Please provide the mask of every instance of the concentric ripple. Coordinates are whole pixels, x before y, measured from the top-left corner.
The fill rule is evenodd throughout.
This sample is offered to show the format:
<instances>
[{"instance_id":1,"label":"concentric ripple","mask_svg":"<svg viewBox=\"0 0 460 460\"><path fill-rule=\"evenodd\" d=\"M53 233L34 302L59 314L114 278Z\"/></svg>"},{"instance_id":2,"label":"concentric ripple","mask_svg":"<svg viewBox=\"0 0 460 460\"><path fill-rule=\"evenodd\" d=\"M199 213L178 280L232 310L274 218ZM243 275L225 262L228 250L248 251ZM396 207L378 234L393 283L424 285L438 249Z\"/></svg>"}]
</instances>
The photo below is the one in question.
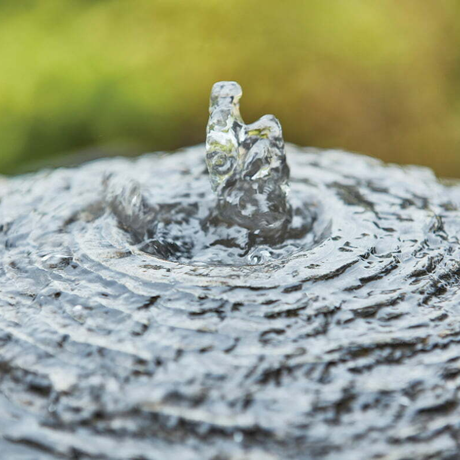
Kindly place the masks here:
<instances>
[{"instance_id":1,"label":"concentric ripple","mask_svg":"<svg viewBox=\"0 0 460 460\"><path fill-rule=\"evenodd\" d=\"M460 326L460 213L460 187L441 184L428 169L388 166L366 157L334 151L317 152L287 145L287 155L291 170L291 204L295 210L291 228L298 229L275 247L257 243L248 247L246 233L232 234L235 246L222 243L232 229L202 227L214 200L206 175L203 145L169 156L147 155L135 160L115 159L96 161L77 168L43 172L0 182L1 253L0 286L0 445L7 458L22 458L257 459L455 458L459 452ZM160 215L161 225L150 242L143 238ZM176 225L168 216L187 216L186 225Z\"/></svg>"}]
</instances>

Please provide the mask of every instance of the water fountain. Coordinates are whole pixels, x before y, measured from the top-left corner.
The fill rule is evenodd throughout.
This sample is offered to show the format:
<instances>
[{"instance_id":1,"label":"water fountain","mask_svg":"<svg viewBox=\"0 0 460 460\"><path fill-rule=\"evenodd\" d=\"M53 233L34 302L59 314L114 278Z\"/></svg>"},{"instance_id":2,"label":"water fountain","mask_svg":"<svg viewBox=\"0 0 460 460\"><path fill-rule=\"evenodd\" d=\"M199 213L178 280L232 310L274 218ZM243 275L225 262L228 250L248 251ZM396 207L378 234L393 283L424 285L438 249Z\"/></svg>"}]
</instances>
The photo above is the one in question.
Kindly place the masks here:
<instances>
[{"instance_id":1,"label":"water fountain","mask_svg":"<svg viewBox=\"0 0 460 460\"><path fill-rule=\"evenodd\" d=\"M70 169L56 169L0 181L1 254L0 279L0 445L6 458L215 459L254 459L457 458L460 433L458 399L460 368L459 218L460 186L439 181L429 169L388 165L374 159L349 153L301 148L283 143L280 124L272 115L246 126L237 109L241 89L235 82L216 83L212 91L206 148L201 145L171 155L151 154L134 159L104 159Z\"/></svg>"}]
</instances>

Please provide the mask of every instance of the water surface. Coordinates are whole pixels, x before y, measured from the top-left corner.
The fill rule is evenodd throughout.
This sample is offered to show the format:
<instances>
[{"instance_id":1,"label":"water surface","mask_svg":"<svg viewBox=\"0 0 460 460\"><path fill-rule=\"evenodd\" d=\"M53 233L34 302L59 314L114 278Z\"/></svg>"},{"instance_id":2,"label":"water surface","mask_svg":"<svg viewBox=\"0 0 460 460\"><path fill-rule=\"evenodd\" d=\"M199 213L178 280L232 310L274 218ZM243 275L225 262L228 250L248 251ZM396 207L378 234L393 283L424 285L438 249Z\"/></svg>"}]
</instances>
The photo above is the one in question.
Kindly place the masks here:
<instances>
[{"instance_id":1,"label":"water surface","mask_svg":"<svg viewBox=\"0 0 460 460\"><path fill-rule=\"evenodd\" d=\"M27 458L258 459L454 458L458 454L459 418L458 395L460 368L459 219L460 187L442 185L428 169L388 166L369 158L336 151L315 151L287 145L286 151L291 170L289 203L293 211L287 232L275 242L250 241L252 230L212 221L216 198L209 182L203 145L170 156L148 155L132 160L120 158L95 161L74 169L45 171L0 182L1 255L0 276L0 444L3 452Z\"/></svg>"}]
</instances>

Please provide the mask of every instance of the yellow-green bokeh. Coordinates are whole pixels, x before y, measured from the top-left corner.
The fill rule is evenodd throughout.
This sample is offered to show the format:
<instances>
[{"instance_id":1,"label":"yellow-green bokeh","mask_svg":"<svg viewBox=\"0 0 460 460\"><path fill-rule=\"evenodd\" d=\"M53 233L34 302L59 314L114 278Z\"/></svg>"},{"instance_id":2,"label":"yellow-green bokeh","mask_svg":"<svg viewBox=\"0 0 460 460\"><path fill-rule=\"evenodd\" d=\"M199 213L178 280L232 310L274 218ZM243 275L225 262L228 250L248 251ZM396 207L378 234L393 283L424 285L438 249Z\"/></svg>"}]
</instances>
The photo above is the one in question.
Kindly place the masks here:
<instances>
[{"instance_id":1,"label":"yellow-green bokeh","mask_svg":"<svg viewBox=\"0 0 460 460\"><path fill-rule=\"evenodd\" d=\"M0 4L0 172L20 171L28 164L39 164L44 158L57 163L56 156L94 147L103 151L137 152L176 148L203 141L210 87L217 80L237 80L243 87L242 113L248 123L266 113L274 113L282 122L286 140L305 145L343 148L377 156L389 161L430 165L442 176L460 176L460 2L453 0L291 0L283 2L272 0L3 0Z\"/></svg>"}]
</instances>

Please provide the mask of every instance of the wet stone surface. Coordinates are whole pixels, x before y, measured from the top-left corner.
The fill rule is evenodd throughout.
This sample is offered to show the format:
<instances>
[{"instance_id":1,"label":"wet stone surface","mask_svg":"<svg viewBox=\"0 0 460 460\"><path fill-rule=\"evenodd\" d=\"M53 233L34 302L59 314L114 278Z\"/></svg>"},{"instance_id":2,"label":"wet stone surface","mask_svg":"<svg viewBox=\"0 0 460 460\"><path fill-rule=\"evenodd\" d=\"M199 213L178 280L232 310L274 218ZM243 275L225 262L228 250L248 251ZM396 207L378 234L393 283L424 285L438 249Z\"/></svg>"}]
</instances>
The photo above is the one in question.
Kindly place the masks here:
<instances>
[{"instance_id":1,"label":"wet stone surface","mask_svg":"<svg viewBox=\"0 0 460 460\"><path fill-rule=\"evenodd\" d=\"M285 235L272 244L253 240L251 231L212 221L215 197L210 187L203 145L171 156L147 155L135 160L115 159L97 161L77 168L37 173L0 182L0 448L5 458L210 459L455 459L460 454L460 314L459 275L460 187L440 184L428 169L390 167L370 158L333 151L317 152L288 145L286 151L291 170L289 203L294 214Z\"/></svg>"}]
</instances>

